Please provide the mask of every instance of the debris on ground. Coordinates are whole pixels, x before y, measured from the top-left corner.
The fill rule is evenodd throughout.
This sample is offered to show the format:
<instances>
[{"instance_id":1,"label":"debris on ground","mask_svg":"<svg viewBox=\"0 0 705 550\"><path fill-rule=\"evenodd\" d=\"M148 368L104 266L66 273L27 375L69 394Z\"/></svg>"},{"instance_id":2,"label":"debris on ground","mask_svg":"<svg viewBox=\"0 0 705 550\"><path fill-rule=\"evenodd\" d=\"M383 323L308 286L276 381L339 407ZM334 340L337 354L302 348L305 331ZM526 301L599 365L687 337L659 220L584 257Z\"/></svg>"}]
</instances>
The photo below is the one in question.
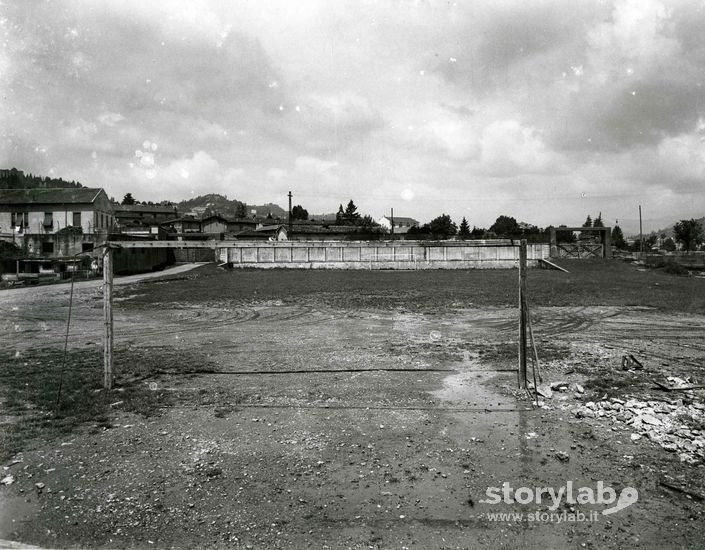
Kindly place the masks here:
<instances>
[{"instance_id":1,"label":"debris on ground","mask_svg":"<svg viewBox=\"0 0 705 550\"><path fill-rule=\"evenodd\" d=\"M557 451L554 455L558 460L562 462L566 462L569 461L570 457L567 452L561 451Z\"/></svg>"},{"instance_id":2,"label":"debris on ground","mask_svg":"<svg viewBox=\"0 0 705 550\"><path fill-rule=\"evenodd\" d=\"M611 420L615 424L624 424L630 427L632 431L631 441L636 441L644 437L656 443L669 452L676 452L682 462L693 464L705 461L705 429L700 429L693 426L705 426L705 405L701 403L686 404L682 398L668 402L651 400L647 401L632 399L626 400L611 398L608 400L592 401L573 409L572 413L578 418L602 418Z\"/></svg>"}]
</instances>

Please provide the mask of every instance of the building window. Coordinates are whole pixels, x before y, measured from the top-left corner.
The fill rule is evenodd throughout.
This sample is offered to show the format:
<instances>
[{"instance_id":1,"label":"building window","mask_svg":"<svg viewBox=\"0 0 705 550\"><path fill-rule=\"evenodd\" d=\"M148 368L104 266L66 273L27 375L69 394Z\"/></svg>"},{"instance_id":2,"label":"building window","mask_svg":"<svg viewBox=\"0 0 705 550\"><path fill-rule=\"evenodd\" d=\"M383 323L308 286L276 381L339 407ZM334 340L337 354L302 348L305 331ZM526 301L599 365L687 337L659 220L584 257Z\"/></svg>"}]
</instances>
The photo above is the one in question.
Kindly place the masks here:
<instances>
[{"instance_id":1,"label":"building window","mask_svg":"<svg viewBox=\"0 0 705 550\"><path fill-rule=\"evenodd\" d=\"M88 252L92 251L93 247L93 242L83 242L82 245L82 252Z\"/></svg>"},{"instance_id":2,"label":"building window","mask_svg":"<svg viewBox=\"0 0 705 550\"><path fill-rule=\"evenodd\" d=\"M45 254L52 254L54 251L54 243L52 242L42 242L42 253Z\"/></svg>"},{"instance_id":3,"label":"building window","mask_svg":"<svg viewBox=\"0 0 705 550\"><path fill-rule=\"evenodd\" d=\"M75 227L81 227L81 213L79 212L73 212L73 220L72 225Z\"/></svg>"},{"instance_id":4,"label":"building window","mask_svg":"<svg viewBox=\"0 0 705 550\"><path fill-rule=\"evenodd\" d=\"M44 215L44 221L43 225L45 229L51 229L53 226L53 212L45 212Z\"/></svg>"},{"instance_id":5,"label":"building window","mask_svg":"<svg viewBox=\"0 0 705 550\"><path fill-rule=\"evenodd\" d=\"M28 216L28 212L11 212L11 226L18 228L19 233L23 231L29 224Z\"/></svg>"}]
</instances>

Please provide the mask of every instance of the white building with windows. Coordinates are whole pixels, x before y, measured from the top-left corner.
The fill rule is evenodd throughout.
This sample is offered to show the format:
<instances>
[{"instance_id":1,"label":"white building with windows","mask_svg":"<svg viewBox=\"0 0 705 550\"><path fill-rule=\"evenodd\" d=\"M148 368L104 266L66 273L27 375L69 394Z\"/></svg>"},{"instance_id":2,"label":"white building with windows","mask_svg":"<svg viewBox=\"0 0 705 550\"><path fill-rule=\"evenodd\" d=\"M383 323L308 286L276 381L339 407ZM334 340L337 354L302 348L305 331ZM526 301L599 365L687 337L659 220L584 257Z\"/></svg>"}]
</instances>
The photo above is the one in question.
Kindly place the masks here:
<instances>
[{"instance_id":1,"label":"white building with windows","mask_svg":"<svg viewBox=\"0 0 705 550\"><path fill-rule=\"evenodd\" d=\"M106 233L114 227L113 205L102 188L37 188L35 189L0 189L0 235L5 238L24 235L53 234L68 227L80 228L83 234Z\"/></svg>"},{"instance_id":2,"label":"white building with windows","mask_svg":"<svg viewBox=\"0 0 705 550\"><path fill-rule=\"evenodd\" d=\"M386 228L390 233L392 233L392 223L394 227L393 234L405 234L412 227L418 227L420 222L410 217L384 216L378 220L379 225Z\"/></svg>"}]
</instances>

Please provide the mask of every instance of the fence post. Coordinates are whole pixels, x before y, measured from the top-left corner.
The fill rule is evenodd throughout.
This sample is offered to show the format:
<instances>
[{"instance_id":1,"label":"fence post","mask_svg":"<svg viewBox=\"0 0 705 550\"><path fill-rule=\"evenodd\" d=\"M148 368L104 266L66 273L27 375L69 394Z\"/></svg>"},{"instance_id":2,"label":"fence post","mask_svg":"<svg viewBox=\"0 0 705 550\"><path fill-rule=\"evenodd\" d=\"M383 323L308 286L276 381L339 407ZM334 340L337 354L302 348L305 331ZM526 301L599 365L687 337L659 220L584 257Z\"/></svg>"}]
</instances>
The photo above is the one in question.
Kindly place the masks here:
<instances>
[{"instance_id":1,"label":"fence post","mask_svg":"<svg viewBox=\"0 0 705 550\"><path fill-rule=\"evenodd\" d=\"M112 389L113 383L113 324L112 301L113 279L113 251L108 244L103 259L103 280L104 316L104 388L108 390Z\"/></svg>"},{"instance_id":2,"label":"fence post","mask_svg":"<svg viewBox=\"0 0 705 550\"><path fill-rule=\"evenodd\" d=\"M527 359L526 355L527 341L526 327L527 323L526 280L527 258L527 239L522 239L520 243L519 274L519 306L520 312L519 335L519 361L518 382L519 388L526 388L527 380Z\"/></svg>"}]
</instances>

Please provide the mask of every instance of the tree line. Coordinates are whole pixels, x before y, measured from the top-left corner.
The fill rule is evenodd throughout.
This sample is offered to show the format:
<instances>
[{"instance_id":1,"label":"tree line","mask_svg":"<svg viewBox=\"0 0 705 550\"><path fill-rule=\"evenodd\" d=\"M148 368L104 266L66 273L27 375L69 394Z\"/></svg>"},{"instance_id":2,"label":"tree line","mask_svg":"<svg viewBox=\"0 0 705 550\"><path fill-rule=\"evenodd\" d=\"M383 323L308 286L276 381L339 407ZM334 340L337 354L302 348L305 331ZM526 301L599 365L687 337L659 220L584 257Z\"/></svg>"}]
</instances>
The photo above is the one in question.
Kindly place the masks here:
<instances>
[{"instance_id":1,"label":"tree line","mask_svg":"<svg viewBox=\"0 0 705 550\"><path fill-rule=\"evenodd\" d=\"M425 224L409 228L406 235L416 239L440 240L452 238L462 239L525 238L530 242L548 242L552 226L542 228L526 223L519 223L513 216L499 215L489 228L473 226L470 230L470 225L465 216L457 225L448 214L443 213ZM705 231L701 222L694 219L684 220L676 223L673 227L674 237L653 233L644 238L644 250L652 250L657 244L662 250L673 251L679 248L686 250L697 250L705 241ZM341 202L335 218L335 225L357 226L362 230L373 230L377 232L387 232L386 228L382 227L369 215L362 215L351 198L344 208ZM643 246L639 238L630 244L626 242L622 229L616 224L611 231L611 244L621 250L640 251ZM575 232L556 227L557 241L571 243L579 240L593 240L598 238L588 232L577 237ZM299 204L292 207L291 217L293 221L309 221L309 211ZM581 227L588 228L605 228L601 212L594 219L589 213ZM221 198L226 202L234 203L232 214L237 218L245 218L247 214L247 205L240 201L227 201L226 197ZM153 202L141 202L134 199L131 193L127 193L122 200L122 205L145 204L153 205ZM168 200L156 204L174 206ZM72 185L81 186L72 181ZM196 201L206 197L197 197Z\"/></svg>"}]
</instances>

